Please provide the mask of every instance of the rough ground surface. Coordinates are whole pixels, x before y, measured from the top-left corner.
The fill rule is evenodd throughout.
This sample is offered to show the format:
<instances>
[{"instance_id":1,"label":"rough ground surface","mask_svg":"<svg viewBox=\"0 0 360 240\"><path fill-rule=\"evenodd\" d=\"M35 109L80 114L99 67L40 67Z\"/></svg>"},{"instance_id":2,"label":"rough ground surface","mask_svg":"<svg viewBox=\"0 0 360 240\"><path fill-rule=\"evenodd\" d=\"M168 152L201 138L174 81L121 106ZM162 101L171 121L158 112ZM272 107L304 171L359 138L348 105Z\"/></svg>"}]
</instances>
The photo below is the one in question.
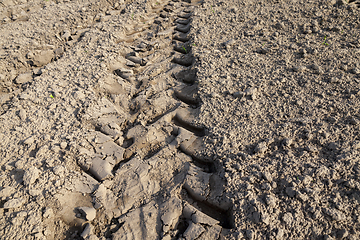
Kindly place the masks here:
<instances>
[{"instance_id":1,"label":"rough ground surface","mask_svg":"<svg viewBox=\"0 0 360 240\"><path fill-rule=\"evenodd\" d=\"M213 0L195 1L142 0L138 1L48 1L2 0L0 4L0 172L0 239L297 239L360 239L360 162L359 114L360 96L360 14L358 1L217 1Z\"/></svg>"}]
</instances>

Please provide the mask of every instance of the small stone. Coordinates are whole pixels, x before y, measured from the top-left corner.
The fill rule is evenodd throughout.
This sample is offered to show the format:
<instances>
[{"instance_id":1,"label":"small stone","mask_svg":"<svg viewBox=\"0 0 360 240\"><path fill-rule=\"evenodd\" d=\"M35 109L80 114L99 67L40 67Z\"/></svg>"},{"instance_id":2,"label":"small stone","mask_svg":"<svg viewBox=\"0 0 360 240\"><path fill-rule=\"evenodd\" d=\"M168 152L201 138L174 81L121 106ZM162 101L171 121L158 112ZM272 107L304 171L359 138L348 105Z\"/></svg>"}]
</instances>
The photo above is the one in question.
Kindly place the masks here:
<instances>
[{"instance_id":1,"label":"small stone","mask_svg":"<svg viewBox=\"0 0 360 240\"><path fill-rule=\"evenodd\" d=\"M265 202L269 207L274 208L276 205L276 198L274 196L270 195L266 195L265 198Z\"/></svg>"},{"instance_id":2,"label":"small stone","mask_svg":"<svg viewBox=\"0 0 360 240\"><path fill-rule=\"evenodd\" d=\"M271 183L272 182L272 178L271 174L267 171L264 171L266 172L262 172L264 173L262 174L265 180L266 180Z\"/></svg>"},{"instance_id":3,"label":"small stone","mask_svg":"<svg viewBox=\"0 0 360 240\"><path fill-rule=\"evenodd\" d=\"M25 82L30 82L32 79L32 74L30 73L23 73L25 74L21 74L16 77L15 82L18 84L27 83Z\"/></svg>"},{"instance_id":4,"label":"small stone","mask_svg":"<svg viewBox=\"0 0 360 240\"><path fill-rule=\"evenodd\" d=\"M306 202L308 200L308 196L306 194L302 194L300 191L296 191L296 197L304 202Z\"/></svg>"},{"instance_id":5,"label":"small stone","mask_svg":"<svg viewBox=\"0 0 360 240\"><path fill-rule=\"evenodd\" d=\"M47 206L44 210L43 215L44 218L49 218L53 217L54 214L52 208L48 207Z\"/></svg>"},{"instance_id":6,"label":"small stone","mask_svg":"<svg viewBox=\"0 0 360 240\"><path fill-rule=\"evenodd\" d=\"M269 48L263 47L265 48L261 48L256 51L261 54L266 54L270 52L271 50Z\"/></svg>"},{"instance_id":7,"label":"small stone","mask_svg":"<svg viewBox=\"0 0 360 240\"><path fill-rule=\"evenodd\" d=\"M41 172L40 171L40 170L35 167L31 167L27 170L26 170L23 176L23 181L26 186L28 186L34 183L38 179Z\"/></svg>"},{"instance_id":8,"label":"small stone","mask_svg":"<svg viewBox=\"0 0 360 240\"><path fill-rule=\"evenodd\" d=\"M233 45L234 45L236 41L233 39L231 39L227 41L222 43L223 46L228 49L229 48Z\"/></svg>"},{"instance_id":9,"label":"small stone","mask_svg":"<svg viewBox=\"0 0 360 240\"><path fill-rule=\"evenodd\" d=\"M302 181L304 185L307 185L311 183L312 179L312 177L311 177L307 175L306 175L303 180L304 181Z\"/></svg>"},{"instance_id":10,"label":"small stone","mask_svg":"<svg viewBox=\"0 0 360 240\"><path fill-rule=\"evenodd\" d=\"M352 116L349 120L349 123L352 125L358 125L359 124L359 120L353 117Z\"/></svg>"},{"instance_id":11,"label":"small stone","mask_svg":"<svg viewBox=\"0 0 360 240\"><path fill-rule=\"evenodd\" d=\"M81 100L85 98L85 94L84 93L80 91L77 91L73 93L73 96L75 100Z\"/></svg>"},{"instance_id":12,"label":"small stone","mask_svg":"<svg viewBox=\"0 0 360 240\"><path fill-rule=\"evenodd\" d=\"M208 225L212 226L220 223L218 221L203 213L199 211L196 211L192 216L192 221L195 223L199 223Z\"/></svg>"},{"instance_id":13,"label":"small stone","mask_svg":"<svg viewBox=\"0 0 360 240\"><path fill-rule=\"evenodd\" d=\"M279 22L275 24L275 28L279 30L286 28L285 27L284 23L283 22Z\"/></svg>"},{"instance_id":14,"label":"small stone","mask_svg":"<svg viewBox=\"0 0 360 240\"><path fill-rule=\"evenodd\" d=\"M48 51L44 51L38 52L30 57L32 60L34 65L40 67L45 65L52 61L52 60L54 57L54 51L50 50L46 50Z\"/></svg>"},{"instance_id":15,"label":"small stone","mask_svg":"<svg viewBox=\"0 0 360 240\"><path fill-rule=\"evenodd\" d=\"M101 181L112 176L112 171L113 167L106 161L98 157L96 157L92 159L92 164L89 170L95 177L97 180Z\"/></svg>"},{"instance_id":16,"label":"small stone","mask_svg":"<svg viewBox=\"0 0 360 240\"><path fill-rule=\"evenodd\" d=\"M5 208L3 209L7 209L16 208L22 206L24 201L22 200L24 199L18 198L14 198L16 199L12 199L6 202L3 207Z\"/></svg>"},{"instance_id":17,"label":"small stone","mask_svg":"<svg viewBox=\"0 0 360 240\"><path fill-rule=\"evenodd\" d=\"M67 146L67 142L61 142L60 144L60 148L63 149L65 149Z\"/></svg>"},{"instance_id":18,"label":"small stone","mask_svg":"<svg viewBox=\"0 0 360 240\"><path fill-rule=\"evenodd\" d=\"M19 117L23 122L26 118L26 111L24 109L20 109L19 112Z\"/></svg>"},{"instance_id":19,"label":"small stone","mask_svg":"<svg viewBox=\"0 0 360 240\"><path fill-rule=\"evenodd\" d=\"M9 186L4 188L0 191L0 199L2 198L4 199L10 196L15 192L15 189L12 187Z\"/></svg>"},{"instance_id":20,"label":"small stone","mask_svg":"<svg viewBox=\"0 0 360 240\"><path fill-rule=\"evenodd\" d=\"M67 41L68 41L71 35L70 31L66 29L67 30L64 30L61 36L61 38Z\"/></svg>"},{"instance_id":21,"label":"small stone","mask_svg":"<svg viewBox=\"0 0 360 240\"><path fill-rule=\"evenodd\" d=\"M245 90L244 93L247 97L248 96L253 100L257 99L256 98L256 94L258 90L256 89L258 88L249 88Z\"/></svg>"},{"instance_id":22,"label":"small stone","mask_svg":"<svg viewBox=\"0 0 360 240\"><path fill-rule=\"evenodd\" d=\"M277 229L276 239L283 239L284 234L284 230L282 229Z\"/></svg>"},{"instance_id":23,"label":"small stone","mask_svg":"<svg viewBox=\"0 0 360 240\"><path fill-rule=\"evenodd\" d=\"M341 70L345 71L349 70L348 69L347 65L343 64L340 66L340 68Z\"/></svg>"},{"instance_id":24,"label":"small stone","mask_svg":"<svg viewBox=\"0 0 360 240\"><path fill-rule=\"evenodd\" d=\"M306 150L309 152L313 153L317 153L318 151L316 147L310 145L306 147Z\"/></svg>"},{"instance_id":25,"label":"small stone","mask_svg":"<svg viewBox=\"0 0 360 240\"><path fill-rule=\"evenodd\" d=\"M291 143L292 145L293 140L289 138L285 138L282 143L284 147L290 147Z\"/></svg>"},{"instance_id":26,"label":"small stone","mask_svg":"<svg viewBox=\"0 0 360 240\"><path fill-rule=\"evenodd\" d=\"M263 154L268 148L267 144L264 140L264 142L260 142L256 147L254 151L256 152L254 153L258 153Z\"/></svg>"},{"instance_id":27,"label":"small stone","mask_svg":"<svg viewBox=\"0 0 360 240\"><path fill-rule=\"evenodd\" d=\"M66 170L64 166L58 165L59 166L55 166L53 169L54 174L58 175L59 177L63 177Z\"/></svg>"},{"instance_id":28,"label":"small stone","mask_svg":"<svg viewBox=\"0 0 360 240\"><path fill-rule=\"evenodd\" d=\"M330 170L326 167L324 166L322 166L316 170L315 175L319 178L325 178L330 174Z\"/></svg>"},{"instance_id":29,"label":"small stone","mask_svg":"<svg viewBox=\"0 0 360 240\"><path fill-rule=\"evenodd\" d=\"M81 213L85 216L88 221L93 221L91 220L95 219L96 215L96 209L91 207L80 207L77 209L79 209Z\"/></svg>"},{"instance_id":30,"label":"small stone","mask_svg":"<svg viewBox=\"0 0 360 240\"><path fill-rule=\"evenodd\" d=\"M314 64L311 66L315 73L319 74L323 73L323 71L319 65L315 64Z\"/></svg>"},{"instance_id":31,"label":"small stone","mask_svg":"<svg viewBox=\"0 0 360 240\"><path fill-rule=\"evenodd\" d=\"M289 227L292 226L293 221L293 217L291 213L285 213L282 219Z\"/></svg>"},{"instance_id":32,"label":"small stone","mask_svg":"<svg viewBox=\"0 0 360 240\"><path fill-rule=\"evenodd\" d=\"M50 148L46 145L42 145L44 146L41 146L38 150L36 154L36 157L40 157L44 155L49 149Z\"/></svg>"},{"instance_id":33,"label":"small stone","mask_svg":"<svg viewBox=\"0 0 360 240\"><path fill-rule=\"evenodd\" d=\"M25 139L23 143L26 145L32 145L30 144L34 143L35 139L34 136L32 136L28 137L27 139Z\"/></svg>"},{"instance_id":34,"label":"small stone","mask_svg":"<svg viewBox=\"0 0 360 240\"><path fill-rule=\"evenodd\" d=\"M88 222L84 230L81 235L81 237L85 238L84 239L93 234L93 231L94 227L89 223Z\"/></svg>"}]
</instances>

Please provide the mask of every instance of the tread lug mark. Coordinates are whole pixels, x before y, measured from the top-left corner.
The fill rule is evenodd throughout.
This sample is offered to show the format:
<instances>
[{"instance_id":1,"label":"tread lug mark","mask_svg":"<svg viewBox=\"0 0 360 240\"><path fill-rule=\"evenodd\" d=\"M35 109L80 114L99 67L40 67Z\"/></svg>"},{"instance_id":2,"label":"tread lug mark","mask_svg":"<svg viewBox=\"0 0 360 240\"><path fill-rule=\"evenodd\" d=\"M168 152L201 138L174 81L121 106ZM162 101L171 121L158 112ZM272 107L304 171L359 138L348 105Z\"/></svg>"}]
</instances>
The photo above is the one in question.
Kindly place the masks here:
<instances>
[{"instance_id":1,"label":"tread lug mark","mask_svg":"<svg viewBox=\"0 0 360 240\"><path fill-rule=\"evenodd\" d=\"M118 219L118 226L111 234L113 239L156 239L193 238L196 234L196 239L218 239L223 228L231 226L228 215L231 204L224 196L225 181L216 174L214 160L202 155L205 149L203 139L205 127L197 123L197 117L200 113L200 108L192 108L187 104L197 106L200 102L195 68L191 67L194 61L188 41L193 7L188 7L187 3L176 3L165 5L159 0L160 4L150 3L156 9L157 14L167 19L153 17L154 22L146 26L140 25L130 33L135 40L130 47L132 52L127 54L120 64L111 69L116 76L111 75L121 86L120 96L114 97L115 105L108 100L103 102L106 107L99 106L100 112L89 114L88 118L93 119L97 127L92 143L93 149L84 165L85 170L101 182L111 177L111 186L105 186L108 181L101 184L94 194L97 208L103 206L106 211L112 211ZM167 200L161 192L170 193L171 198ZM129 98L131 106L121 107ZM127 65L134 67L130 70L122 67ZM174 16L178 14L180 18L174 21ZM115 83L109 80L109 86ZM172 49L179 52L172 53ZM163 48L167 51L158 51ZM143 35L143 39L137 38Z\"/></svg>"},{"instance_id":2,"label":"tread lug mark","mask_svg":"<svg viewBox=\"0 0 360 240\"><path fill-rule=\"evenodd\" d=\"M173 37L174 40L177 40L182 42L186 42L190 40L189 34L188 33L184 33L176 31Z\"/></svg>"},{"instance_id":3,"label":"tread lug mark","mask_svg":"<svg viewBox=\"0 0 360 240\"><path fill-rule=\"evenodd\" d=\"M190 23L186 25L181 24L177 24L175 30L179 31L180 32L186 33L190 31L191 26Z\"/></svg>"},{"instance_id":4,"label":"tread lug mark","mask_svg":"<svg viewBox=\"0 0 360 240\"><path fill-rule=\"evenodd\" d=\"M174 78L177 80L185 83L194 84L196 80L196 69L192 68L189 69L189 68L182 71L177 72L173 74Z\"/></svg>"},{"instance_id":5,"label":"tread lug mark","mask_svg":"<svg viewBox=\"0 0 360 240\"><path fill-rule=\"evenodd\" d=\"M174 50L183 54L186 54L190 52L191 51L191 47L189 43L177 42L179 41L174 40L173 45L174 43Z\"/></svg>"},{"instance_id":6,"label":"tread lug mark","mask_svg":"<svg viewBox=\"0 0 360 240\"><path fill-rule=\"evenodd\" d=\"M142 58L134 56L128 56L125 58L133 62L142 65L140 66L144 66L146 65L146 61Z\"/></svg>"},{"instance_id":7,"label":"tread lug mark","mask_svg":"<svg viewBox=\"0 0 360 240\"><path fill-rule=\"evenodd\" d=\"M118 69L114 71L115 74L122 78L130 81L134 80L133 74L133 70L125 69Z\"/></svg>"},{"instance_id":8,"label":"tread lug mark","mask_svg":"<svg viewBox=\"0 0 360 240\"><path fill-rule=\"evenodd\" d=\"M174 91L176 97L178 98L182 101L188 104L196 105L200 103L200 99L198 95L198 86L196 85L189 85L191 86L186 86L181 88Z\"/></svg>"},{"instance_id":9,"label":"tread lug mark","mask_svg":"<svg viewBox=\"0 0 360 240\"><path fill-rule=\"evenodd\" d=\"M204 156L200 153L205 149L204 147L204 143L201 137L197 137L194 135L187 140L188 141L184 141L180 144L180 148L182 151L190 156L198 162L203 163L210 163L212 164L213 162L214 161L209 158Z\"/></svg>"},{"instance_id":10,"label":"tread lug mark","mask_svg":"<svg viewBox=\"0 0 360 240\"><path fill-rule=\"evenodd\" d=\"M175 23L178 24L186 25L190 23L191 19L182 19L178 18L180 19L175 20Z\"/></svg>"},{"instance_id":11,"label":"tread lug mark","mask_svg":"<svg viewBox=\"0 0 360 240\"><path fill-rule=\"evenodd\" d=\"M194 60L194 58L191 54L187 53L189 54L176 55L175 53L175 56L172 61L175 63L182 65L186 67L188 67L192 65Z\"/></svg>"},{"instance_id":12,"label":"tread lug mark","mask_svg":"<svg viewBox=\"0 0 360 240\"><path fill-rule=\"evenodd\" d=\"M171 142L174 138L170 133L174 131L171 128L168 132L164 132L163 130L152 127L151 126L147 128L140 126L142 125L137 125L137 126L129 130L127 134L127 139L134 139L133 143L130 147L125 150L124 157L126 159L128 159L136 153L139 157L145 157L148 153L166 145L166 144Z\"/></svg>"},{"instance_id":13,"label":"tread lug mark","mask_svg":"<svg viewBox=\"0 0 360 240\"><path fill-rule=\"evenodd\" d=\"M231 216L231 208L225 210L217 207L216 205L210 204L207 200L203 201L198 200L191 196L191 194L184 188L181 193L184 202L186 202L184 208L183 213L183 217L186 219L192 220L192 222L200 224L204 224L212 226L218 226L217 224L224 228L229 229L233 228L233 220ZM195 211L198 211L198 216L195 215ZM212 239L218 239L216 238L209 238Z\"/></svg>"},{"instance_id":14,"label":"tread lug mark","mask_svg":"<svg viewBox=\"0 0 360 240\"><path fill-rule=\"evenodd\" d=\"M194 108L182 108L177 110L175 117L175 121L176 121L183 127L188 130L193 132L198 136L204 136L205 134L205 128L203 125L199 124L196 123L196 117L199 116L200 110L200 108L192 109Z\"/></svg>"},{"instance_id":15,"label":"tread lug mark","mask_svg":"<svg viewBox=\"0 0 360 240\"><path fill-rule=\"evenodd\" d=\"M96 157L92 159L91 164L89 171L98 181L102 181L113 176L112 174L112 170L113 168L111 164L109 162L98 157Z\"/></svg>"},{"instance_id":16,"label":"tread lug mark","mask_svg":"<svg viewBox=\"0 0 360 240\"><path fill-rule=\"evenodd\" d=\"M178 14L178 17L181 18L188 19L192 16L192 12L188 13L184 12L182 12Z\"/></svg>"}]
</instances>

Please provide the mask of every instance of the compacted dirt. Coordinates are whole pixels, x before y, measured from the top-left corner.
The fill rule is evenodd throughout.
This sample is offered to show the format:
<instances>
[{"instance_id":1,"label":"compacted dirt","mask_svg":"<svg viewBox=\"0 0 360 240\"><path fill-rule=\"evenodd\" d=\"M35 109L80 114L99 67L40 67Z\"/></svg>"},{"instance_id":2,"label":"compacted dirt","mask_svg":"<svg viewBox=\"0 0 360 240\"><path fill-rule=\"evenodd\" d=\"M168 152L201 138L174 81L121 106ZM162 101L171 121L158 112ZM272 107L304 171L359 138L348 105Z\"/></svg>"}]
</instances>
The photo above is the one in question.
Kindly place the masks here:
<instances>
[{"instance_id":1,"label":"compacted dirt","mask_svg":"<svg viewBox=\"0 0 360 240\"><path fill-rule=\"evenodd\" d=\"M0 239L204 239L360 239L360 111L360 10L358 1L304 1L286 0L244 1L195 0L87 1L51 1L2 0L0 4L0 206Z\"/></svg>"}]
</instances>

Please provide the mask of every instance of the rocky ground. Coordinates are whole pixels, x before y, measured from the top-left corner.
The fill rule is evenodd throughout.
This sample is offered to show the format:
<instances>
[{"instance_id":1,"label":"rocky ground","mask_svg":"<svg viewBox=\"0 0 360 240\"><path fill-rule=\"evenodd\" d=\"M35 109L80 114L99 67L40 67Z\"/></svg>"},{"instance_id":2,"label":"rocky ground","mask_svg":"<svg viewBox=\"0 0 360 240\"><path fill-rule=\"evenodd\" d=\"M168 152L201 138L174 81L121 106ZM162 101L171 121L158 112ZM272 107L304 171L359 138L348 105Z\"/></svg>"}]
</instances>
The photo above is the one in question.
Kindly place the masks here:
<instances>
[{"instance_id":1,"label":"rocky ground","mask_svg":"<svg viewBox=\"0 0 360 240\"><path fill-rule=\"evenodd\" d=\"M213 0L195 1L144 0L138 1L48 1L4 0L0 3L0 123L0 239L292 239L360 239L360 163L360 112L360 10L358 1L312 1L308 0L224 1Z\"/></svg>"}]
</instances>

